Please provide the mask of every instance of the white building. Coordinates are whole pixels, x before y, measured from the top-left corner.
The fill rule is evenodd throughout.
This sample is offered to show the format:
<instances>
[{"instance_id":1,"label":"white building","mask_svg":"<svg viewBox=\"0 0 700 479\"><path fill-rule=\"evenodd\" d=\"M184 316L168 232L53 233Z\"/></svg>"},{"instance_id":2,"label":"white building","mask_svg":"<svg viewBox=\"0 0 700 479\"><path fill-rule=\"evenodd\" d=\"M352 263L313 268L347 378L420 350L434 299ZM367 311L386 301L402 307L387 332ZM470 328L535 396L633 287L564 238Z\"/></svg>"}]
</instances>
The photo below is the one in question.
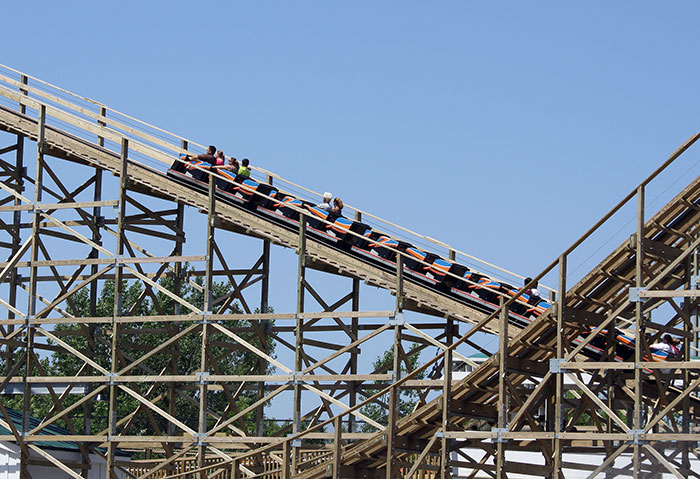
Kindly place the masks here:
<instances>
[{"instance_id":1,"label":"white building","mask_svg":"<svg viewBox=\"0 0 700 479\"><path fill-rule=\"evenodd\" d=\"M77 442L67 441L39 441L34 444L79 475L83 461ZM17 443L5 441L0 443L0 479L20 479L20 448ZM34 479L68 479L74 477L53 464L46 458L30 448L29 467L29 472ZM99 454L90 453L90 468L87 475L87 479L103 479L107 477L106 468L106 461ZM53 425L49 425L41 430L40 435L70 435L69 430ZM22 419L22 412L7 408L8 413L17 429L21 429ZM29 422L32 428L38 426L41 421L32 417ZM12 433L4 427L0 425L0 434L5 435ZM128 460L129 456L123 452L118 451L121 460ZM116 474L118 478L127 477L117 469Z\"/></svg>"}]
</instances>

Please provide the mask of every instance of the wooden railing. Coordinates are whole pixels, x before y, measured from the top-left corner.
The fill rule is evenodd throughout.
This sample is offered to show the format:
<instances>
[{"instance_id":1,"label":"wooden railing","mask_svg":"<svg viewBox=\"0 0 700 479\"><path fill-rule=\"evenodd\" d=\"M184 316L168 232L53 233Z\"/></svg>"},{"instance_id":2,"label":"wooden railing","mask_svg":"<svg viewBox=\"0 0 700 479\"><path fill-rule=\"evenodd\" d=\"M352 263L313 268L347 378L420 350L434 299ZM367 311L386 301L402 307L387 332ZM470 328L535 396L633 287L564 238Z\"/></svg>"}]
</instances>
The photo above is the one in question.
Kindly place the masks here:
<instances>
[{"instance_id":1,"label":"wooden railing","mask_svg":"<svg viewBox=\"0 0 700 479\"><path fill-rule=\"evenodd\" d=\"M241 466L255 474L256 479L282 479L282 472L279 460L265 454L260 460L249 459L242 462ZM148 479L161 479L172 476L186 477L195 475L199 469L197 457L187 457L175 460L168 466L148 475ZM290 472L297 474L308 468L329 462L332 455L331 450L299 450L299 462L296 470ZM207 477L211 479L239 479L233 477L233 467L229 464L216 467L222 460L216 456L208 456L204 462L204 467L211 467L207 471ZM430 455L422 459L421 463L423 467L415 472L410 478L414 479L434 479L438 478L439 455ZM130 466L123 468L136 477L140 477L149 473L151 469L160 464L163 458L147 460L132 461ZM406 457L402 462L412 464L418 459L418 453ZM403 467L398 470L401 477L406 476L411 467Z\"/></svg>"}]
</instances>

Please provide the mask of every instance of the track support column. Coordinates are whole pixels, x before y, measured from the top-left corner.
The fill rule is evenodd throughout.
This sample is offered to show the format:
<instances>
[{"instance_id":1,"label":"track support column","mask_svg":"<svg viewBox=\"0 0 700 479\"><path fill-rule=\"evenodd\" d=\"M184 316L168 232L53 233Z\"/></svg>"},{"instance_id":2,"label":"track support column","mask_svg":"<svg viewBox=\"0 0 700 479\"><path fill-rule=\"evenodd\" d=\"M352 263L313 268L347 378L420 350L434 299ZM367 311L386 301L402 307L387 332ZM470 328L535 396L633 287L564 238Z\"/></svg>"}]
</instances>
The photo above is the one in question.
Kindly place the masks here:
<instances>
[{"instance_id":1,"label":"track support column","mask_svg":"<svg viewBox=\"0 0 700 479\"><path fill-rule=\"evenodd\" d=\"M560 436L563 426L563 397L564 393L563 380L563 374L554 374L555 386L554 415L554 429L555 433L553 453L553 478L558 479L562 476L562 440ZM559 268L558 295L556 317L556 358L561 360L564 356L564 342L566 339L564 328L564 317L566 304L567 272L567 255L562 255L559 259Z\"/></svg>"},{"instance_id":2,"label":"track support column","mask_svg":"<svg viewBox=\"0 0 700 479\"><path fill-rule=\"evenodd\" d=\"M31 260L28 304L25 328L26 339L25 346L25 358L23 410L21 431L23 439L30 429L31 385L28 380L33 371L32 360L34 344L34 330L31 322L36 314L38 269L36 265L39 252L39 232L41 220L41 212L37 208L42 199L45 135L46 107L42 105L39 113L38 124L34 199L33 203L34 207L32 222ZM25 453L26 449L22 447L22 452L20 456L20 466L23 476L29 476L28 467L29 457Z\"/></svg>"},{"instance_id":3,"label":"track support column","mask_svg":"<svg viewBox=\"0 0 700 479\"><path fill-rule=\"evenodd\" d=\"M394 333L393 358L393 383L399 381L401 376L400 371L400 354L401 332L403 316L403 256L397 251L396 260L396 311ZM394 452L396 437L396 425L398 418L399 410L400 392L398 388L394 387L390 391L388 406L388 422L386 430L386 446L387 450L386 467L386 479L393 479L398 473L398 467L395 463Z\"/></svg>"},{"instance_id":4,"label":"track support column","mask_svg":"<svg viewBox=\"0 0 700 479\"><path fill-rule=\"evenodd\" d=\"M443 363L443 374L442 409L442 429L443 435L441 439L440 477L443 479L450 479L452 470L450 463L451 445L453 440L449 439L445 436L450 429L451 392L451 388L453 367L453 350L448 348L445 352ZM446 329L446 342L449 347L453 344L454 321L451 317L447 319Z\"/></svg>"},{"instance_id":5,"label":"track support column","mask_svg":"<svg viewBox=\"0 0 700 479\"><path fill-rule=\"evenodd\" d=\"M499 329L499 350L498 354L499 370L498 395L498 411L497 426L499 434L507 430L508 422L508 405L507 386L506 382L507 378L508 321L508 316L509 308L505 306L506 298L501 295L500 302ZM505 440L499 437L497 441L496 474L496 479L506 479L505 465L506 459L505 454L506 444Z\"/></svg>"},{"instance_id":6,"label":"track support column","mask_svg":"<svg viewBox=\"0 0 700 479\"><path fill-rule=\"evenodd\" d=\"M207 444L205 440L207 432L208 382L205 377L209 374L209 368L207 356L208 346L209 323L208 315L212 313L213 297L213 276L215 232L216 184L216 176L212 173L209 177L209 195L207 228L204 297L202 326L200 360L199 402L198 439L198 468L204 468L206 461ZM201 479L207 479L207 471L201 471L199 475Z\"/></svg>"},{"instance_id":7,"label":"track support column","mask_svg":"<svg viewBox=\"0 0 700 479\"><path fill-rule=\"evenodd\" d=\"M117 219L117 250L116 267L114 283L114 305L111 326L112 339L111 344L111 372L113 380L119 369L118 356L119 323L115 319L121 315L122 305L122 287L123 265L119 260L124 251L125 235L125 214L127 202L126 200L128 184L128 139L122 139L121 148L121 163L119 197L119 211ZM108 433L107 464L107 475L110 479L116 476L114 472L114 454L116 447L117 404L116 399L118 388L114 382L110 380L109 392Z\"/></svg>"},{"instance_id":8,"label":"track support column","mask_svg":"<svg viewBox=\"0 0 700 479\"><path fill-rule=\"evenodd\" d=\"M304 321L300 314L304 312L304 304L306 285L305 286L306 260L306 216L301 213L299 218L298 253L297 297L297 316L295 332L295 366L294 371L295 375L294 388L293 434L301 431L301 386L296 376L303 370L303 332ZM296 444L292 444L292 468L291 475L295 474L297 465L299 449Z\"/></svg>"},{"instance_id":9,"label":"track support column","mask_svg":"<svg viewBox=\"0 0 700 479\"><path fill-rule=\"evenodd\" d=\"M644 331L643 304L639 300L635 304L635 368L634 373L635 379L633 421L633 429L638 432L641 428L642 416L642 371L638 366L641 361L645 342ZM643 287L643 269L644 251L643 251L645 204L645 193L644 186L640 185L637 190L637 229L635 243L635 286L639 288ZM640 477L641 471L641 447L636 442L633 446L633 473L635 478Z\"/></svg>"}]
</instances>

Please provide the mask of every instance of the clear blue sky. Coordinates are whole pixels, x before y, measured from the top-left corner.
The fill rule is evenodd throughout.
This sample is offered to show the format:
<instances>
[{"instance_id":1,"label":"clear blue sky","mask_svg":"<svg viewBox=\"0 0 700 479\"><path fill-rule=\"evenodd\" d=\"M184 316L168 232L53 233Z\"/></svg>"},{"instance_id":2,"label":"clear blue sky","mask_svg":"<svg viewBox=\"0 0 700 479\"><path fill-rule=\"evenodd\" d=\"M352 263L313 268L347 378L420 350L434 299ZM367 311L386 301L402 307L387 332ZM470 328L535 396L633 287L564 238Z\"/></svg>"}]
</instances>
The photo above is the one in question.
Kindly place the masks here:
<instances>
[{"instance_id":1,"label":"clear blue sky","mask_svg":"<svg viewBox=\"0 0 700 479\"><path fill-rule=\"evenodd\" d=\"M318 191L331 190L347 202L524 275L539 271L698 129L700 66L697 60L699 3L695 2L475 2L164 2L45 2L5 5L1 62L201 143L210 143Z\"/></svg>"}]
</instances>

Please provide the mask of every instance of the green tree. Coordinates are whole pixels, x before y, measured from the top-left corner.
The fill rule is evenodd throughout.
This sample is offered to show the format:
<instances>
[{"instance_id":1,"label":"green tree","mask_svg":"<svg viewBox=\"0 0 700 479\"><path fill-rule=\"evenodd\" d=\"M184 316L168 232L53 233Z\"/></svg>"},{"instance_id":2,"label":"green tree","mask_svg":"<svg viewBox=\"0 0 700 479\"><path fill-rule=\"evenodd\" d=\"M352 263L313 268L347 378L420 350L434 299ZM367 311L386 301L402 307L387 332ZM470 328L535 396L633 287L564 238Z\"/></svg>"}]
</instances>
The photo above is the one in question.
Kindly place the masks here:
<instances>
[{"instance_id":1,"label":"green tree","mask_svg":"<svg viewBox=\"0 0 700 479\"><path fill-rule=\"evenodd\" d=\"M128 323L120 325L118 331L118 370L132 363L197 322L152 321L140 323ZM197 327L161 352L154 354L139 365L128 371L125 375L193 375L200 370L201 362L202 326ZM232 375L270 373L273 368L227 335L210 326L208 330L208 370L209 374ZM95 362L107 370L111 368L112 325L103 323L88 325L62 322L54 327L54 334L73 348L93 358ZM175 301L164 293L146 293L141 283L123 281L121 314L127 316L175 315ZM241 384L231 383L225 388L208 391L207 408L221 414L224 419L247 407L257 399L257 391L240 388ZM88 374L85 362L54 342L49 342L56 347L53 354L41 360L44 374L54 376L74 376ZM274 357L275 344L271 336L264 333L269 325L240 320L229 320L217 322L237 336ZM176 417L193 429L197 430L198 418L199 386L190 382L176 383L175 407ZM158 414L145 410L122 425L129 426L128 435L168 433L167 420ZM75 409L70 418L77 431L83 432L84 414L90 412L90 433L98 433L107 427L108 402L92 402L89 409ZM150 385L140 383L126 384L131 390L150 398L161 398L154 404L168 412L168 400L173 383L157 383ZM112 317L114 310L114 281L105 281L96 304L95 317ZM91 317L88 290L84 288L73 294L68 303L68 312L75 317ZM178 295L197 308L203 309L204 298L201 278L196 278L194 284L184 283ZM136 399L120 389L117 399L117 418L125 418L140 406ZM54 404L50 396L32 396L31 414L40 418L47 417ZM213 284L213 298L225 301L233 291L230 283ZM255 433L255 412L250 412L234 425L250 433ZM22 409L22 396L17 396L3 401L7 406ZM159 281L166 290L174 291L174 280L169 277ZM72 394L63 402L66 407L81 399L82 395ZM227 312L241 313L240 307L234 301ZM189 314L188 309L180 306L179 314ZM211 427L217 420L209 417ZM67 425L60 420L59 425Z\"/></svg>"},{"instance_id":2,"label":"green tree","mask_svg":"<svg viewBox=\"0 0 700 479\"><path fill-rule=\"evenodd\" d=\"M383 425L388 425L388 413L389 393L385 393L376 400L362 407L361 412L371 419ZM399 397L399 416L402 417L412 412L415 407L419 396L416 390L401 389L401 393ZM400 368L402 377L420 367L419 354L420 350L420 346L414 343L406 354L406 360L401 362ZM373 368L375 373L383 373L393 369L394 354L393 347L387 350L373 362ZM372 432L377 431L375 427L369 424L363 424L361 427L362 432ZM382 388L376 389L366 389L366 396L369 397L379 392ZM425 377L424 370L415 376L415 379L421 379ZM388 381L378 381L379 384L389 385Z\"/></svg>"}]
</instances>

